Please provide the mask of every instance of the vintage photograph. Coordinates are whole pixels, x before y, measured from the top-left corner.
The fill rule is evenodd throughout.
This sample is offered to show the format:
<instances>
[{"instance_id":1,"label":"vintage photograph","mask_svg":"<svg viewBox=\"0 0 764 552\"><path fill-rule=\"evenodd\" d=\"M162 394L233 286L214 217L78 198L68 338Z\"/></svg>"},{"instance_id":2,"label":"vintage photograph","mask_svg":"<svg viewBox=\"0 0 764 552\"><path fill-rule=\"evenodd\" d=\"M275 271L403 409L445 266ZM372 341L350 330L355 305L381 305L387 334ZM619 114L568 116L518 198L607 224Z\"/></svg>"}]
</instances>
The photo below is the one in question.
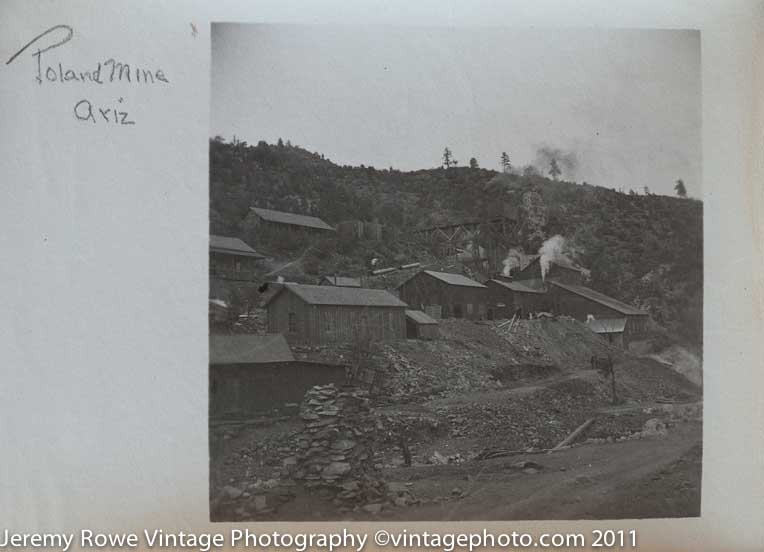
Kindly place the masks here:
<instances>
[{"instance_id":1,"label":"vintage photograph","mask_svg":"<svg viewBox=\"0 0 764 552\"><path fill-rule=\"evenodd\" d=\"M466 520L616 519L698 517L701 509L703 382L703 210L701 128L701 43L699 31L448 27L215 24L211 28L211 89L209 159L209 492L211 521Z\"/></svg>"}]
</instances>

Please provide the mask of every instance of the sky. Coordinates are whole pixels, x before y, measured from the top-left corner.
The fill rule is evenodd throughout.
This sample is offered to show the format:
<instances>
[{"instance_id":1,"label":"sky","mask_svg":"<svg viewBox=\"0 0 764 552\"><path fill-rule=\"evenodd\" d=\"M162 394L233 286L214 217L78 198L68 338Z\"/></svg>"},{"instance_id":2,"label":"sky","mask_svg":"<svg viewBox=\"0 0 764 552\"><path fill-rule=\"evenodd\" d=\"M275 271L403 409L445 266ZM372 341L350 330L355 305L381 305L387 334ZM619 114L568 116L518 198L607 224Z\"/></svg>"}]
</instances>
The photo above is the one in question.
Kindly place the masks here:
<instances>
[{"instance_id":1,"label":"sky","mask_svg":"<svg viewBox=\"0 0 764 552\"><path fill-rule=\"evenodd\" d=\"M521 29L506 28L216 24L212 27L211 136L274 143L280 138L324 155L335 163L412 170L440 166L445 146L463 166L474 156L481 167L499 170L500 154L506 150L514 166L549 163L537 153L546 148L569 160L563 167L563 178L611 188L674 195L675 180L682 178L690 196L701 198L701 95L700 32L687 30Z\"/></svg>"}]
</instances>

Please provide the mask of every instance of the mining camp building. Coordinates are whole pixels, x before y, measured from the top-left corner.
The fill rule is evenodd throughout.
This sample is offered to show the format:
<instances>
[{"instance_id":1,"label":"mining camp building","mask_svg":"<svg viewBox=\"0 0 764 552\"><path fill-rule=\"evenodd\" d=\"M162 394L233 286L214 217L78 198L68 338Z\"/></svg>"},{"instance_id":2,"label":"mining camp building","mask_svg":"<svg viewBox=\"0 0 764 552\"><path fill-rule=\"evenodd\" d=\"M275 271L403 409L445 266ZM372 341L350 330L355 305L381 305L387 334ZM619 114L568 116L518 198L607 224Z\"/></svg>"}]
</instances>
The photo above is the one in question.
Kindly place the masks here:
<instances>
[{"instance_id":1,"label":"mining camp building","mask_svg":"<svg viewBox=\"0 0 764 552\"><path fill-rule=\"evenodd\" d=\"M484 319L486 315L487 289L484 285L463 275L425 270L419 272L398 286L399 297L413 309L423 310L433 318L453 318Z\"/></svg>"},{"instance_id":2,"label":"mining camp building","mask_svg":"<svg viewBox=\"0 0 764 552\"><path fill-rule=\"evenodd\" d=\"M209 412L211 417L245 417L288 403L299 403L308 389L314 386L332 383L343 384L347 375L345 365L299 361L295 359L284 337L280 335L254 335L250 334L216 335L209 336Z\"/></svg>"},{"instance_id":3,"label":"mining camp building","mask_svg":"<svg viewBox=\"0 0 764 552\"><path fill-rule=\"evenodd\" d=\"M257 262L266 257L258 253L251 247L239 238L214 235L210 235L209 248L209 264L210 276L219 278L237 280L251 280L254 276L254 270Z\"/></svg>"},{"instance_id":4,"label":"mining camp building","mask_svg":"<svg viewBox=\"0 0 764 552\"><path fill-rule=\"evenodd\" d=\"M265 234L281 233L300 234L327 234L336 232L334 228L319 218L312 216L298 214L262 208L251 207L248 219L252 224L259 231Z\"/></svg>"},{"instance_id":5,"label":"mining camp building","mask_svg":"<svg viewBox=\"0 0 764 552\"><path fill-rule=\"evenodd\" d=\"M607 342L619 347L624 347L624 341L623 336L626 325L627 319L623 318L600 319L590 318L586 323L588 328L602 337Z\"/></svg>"},{"instance_id":6,"label":"mining camp building","mask_svg":"<svg viewBox=\"0 0 764 552\"><path fill-rule=\"evenodd\" d=\"M591 317L598 319L610 319L625 318L626 322L623 332L625 338L644 332L647 328L649 313L584 286L567 284L553 279L547 279L552 306L555 312L571 316L582 322L586 322Z\"/></svg>"},{"instance_id":7,"label":"mining camp building","mask_svg":"<svg viewBox=\"0 0 764 552\"><path fill-rule=\"evenodd\" d=\"M432 318L422 311L416 310L406 310L406 329L407 337L411 339L423 339L428 340L437 339L439 335L439 325L438 321Z\"/></svg>"},{"instance_id":8,"label":"mining camp building","mask_svg":"<svg viewBox=\"0 0 764 552\"><path fill-rule=\"evenodd\" d=\"M487 293L487 319L508 319L516 314L521 318L527 318L530 313L542 312L550 310L548 296L543 288L529 287L525 282L513 280L501 277L486 281Z\"/></svg>"},{"instance_id":9,"label":"mining camp building","mask_svg":"<svg viewBox=\"0 0 764 552\"><path fill-rule=\"evenodd\" d=\"M269 333L283 333L290 343L315 344L352 342L360 337L381 341L388 341L405 338L406 333L405 316L406 304L385 290L331 286L308 285L287 283L267 300Z\"/></svg>"}]
</instances>

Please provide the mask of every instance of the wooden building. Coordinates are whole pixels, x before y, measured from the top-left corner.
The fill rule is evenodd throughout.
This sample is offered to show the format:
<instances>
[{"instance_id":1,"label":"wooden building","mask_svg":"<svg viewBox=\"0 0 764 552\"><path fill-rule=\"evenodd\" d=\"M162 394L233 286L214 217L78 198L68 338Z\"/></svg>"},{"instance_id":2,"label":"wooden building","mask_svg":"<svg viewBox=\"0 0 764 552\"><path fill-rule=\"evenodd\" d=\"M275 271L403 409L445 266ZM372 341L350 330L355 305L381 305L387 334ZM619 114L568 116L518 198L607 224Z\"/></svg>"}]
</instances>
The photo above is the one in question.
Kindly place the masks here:
<instances>
[{"instance_id":1,"label":"wooden building","mask_svg":"<svg viewBox=\"0 0 764 552\"><path fill-rule=\"evenodd\" d=\"M251 281L255 276L255 268L258 261L265 258L242 240L238 238L214 235L210 235L209 250L209 269L211 277L234 280Z\"/></svg>"},{"instance_id":2,"label":"wooden building","mask_svg":"<svg viewBox=\"0 0 764 552\"><path fill-rule=\"evenodd\" d=\"M299 403L307 390L315 385L324 385L330 383L343 384L346 377L346 365L296 361L283 336L273 335L236 334L232 335L209 335L209 413L211 417L245 417L289 403Z\"/></svg>"},{"instance_id":3,"label":"wooden building","mask_svg":"<svg viewBox=\"0 0 764 552\"><path fill-rule=\"evenodd\" d=\"M518 271L513 271L511 275L514 281L525 281L532 285L532 282L540 283L546 278L553 278L558 281L569 284L576 285L583 285L584 271L585 270L559 258L550 262L548 271L542 279L541 257L537 256L527 265L522 269Z\"/></svg>"},{"instance_id":4,"label":"wooden building","mask_svg":"<svg viewBox=\"0 0 764 552\"><path fill-rule=\"evenodd\" d=\"M333 276L325 275L320 279L319 285L325 285L343 287L348 287L361 288L361 282L359 278L346 277L342 276Z\"/></svg>"},{"instance_id":5,"label":"wooden building","mask_svg":"<svg viewBox=\"0 0 764 552\"><path fill-rule=\"evenodd\" d=\"M351 343L361 335L377 341L389 341L405 337L405 314L406 304L385 290L330 286L308 285L287 283L267 300L269 333L283 333L290 343L320 344L327 343Z\"/></svg>"},{"instance_id":6,"label":"wooden building","mask_svg":"<svg viewBox=\"0 0 764 552\"><path fill-rule=\"evenodd\" d=\"M311 216L254 207L250 207L250 213L247 218L249 223L265 236L272 235L276 233L307 234L325 234L329 235L335 233L335 229L319 218Z\"/></svg>"},{"instance_id":7,"label":"wooden building","mask_svg":"<svg viewBox=\"0 0 764 552\"><path fill-rule=\"evenodd\" d=\"M549 299L544 288L529 287L526 283L498 277L485 283L487 290L487 319L509 319L516 313L522 318L527 318L530 313L550 311Z\"/></svg>"},{"instance_id":8,"label":"wooden building","mask_svg":"<svg viewBox=\"0 0 764 552\"><path fill-rule=\"evenodd\" d=\"M408 338L415 339L421 339L430 340L439 338L439 323L422 311L416 310L406 310L406 334Z\"/></svg>"},{"instance_id":9,"label":"wooden building","mask_svg":"<svg viewBox=\"0 0 764 552\"><path fill-rule=\"evenodd\" d=\"M398 286L397 290L401 300L408 304L411 308L433 313L432 306L440 306L442 318L457 318L482 319L486 318L487 288L478 282L460 274L456 274L426 270L419 272Z\"/></svg>"},{"instance_id":10,"label":"wooden building","mask_svg":"<svg viewBox=\"0 0 764 552\"><path fill-rule=\"evenodd\" d=\"M586 321L586 324L589 329L596 333L609 343L622 348L624 347L624 333L627 321L626 318L597 319L593 318Z\"/></svg>"},{"instance_id":11,"label":"wooden building","mask_svg":"<svg viewBox=\"0 0 764 552\"><path fill-rule=\"evenodd\" d=\"M623 332L625 338L644 332L647 328L649 313L584 286L566 284L556 280L548 279L550 300L555 313L565 314L584 322L592 317L596 319L610 319L625 318L626 322Z\"/></svg>"}]
</instances>

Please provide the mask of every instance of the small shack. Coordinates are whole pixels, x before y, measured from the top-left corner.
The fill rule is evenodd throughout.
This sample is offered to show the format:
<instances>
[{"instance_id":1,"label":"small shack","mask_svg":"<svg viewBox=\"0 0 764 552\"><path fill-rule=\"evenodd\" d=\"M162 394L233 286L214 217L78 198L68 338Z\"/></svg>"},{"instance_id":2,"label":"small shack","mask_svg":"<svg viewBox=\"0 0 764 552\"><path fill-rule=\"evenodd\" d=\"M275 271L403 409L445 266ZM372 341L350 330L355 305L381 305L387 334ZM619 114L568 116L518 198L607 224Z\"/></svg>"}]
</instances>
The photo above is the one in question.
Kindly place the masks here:
<instances>
[{"instance_id":1,"label":"small shack","mask_svg":"<svg viewBox=\"0 0 764 552\"><path fill-rule=\"evenodd\" d=\"M256 262L266 257L258 253L251 247L239 238L215 235L210 235L209 248L209 266L210 276L224 279L249 281L255 277Z\"/></svg>"},{"instance_id":2,"label":"small shack","mask_svg":"<svg viewBox=\"0 0 764 552\"><path fill-rule=\"evenodd\" d=\"M209 335L209 413L211 417L245 417L289 403L299 403L307 390L315 385L323 385L329 383L344 383L346 375L345 365L299 361L295 360L285 338L280 335L264 335L236 334L232 335Z\"/></svg>"},{"instance_id":3,"label":"small shack","mask_svg":"<svg viewBox=\"0 0 764 552\"><path fill-rule=\"evenodd\" d=\"M361 282L359 278L348 277L344 276L326 275L320 279L319 285L325 285L343 287L348 287L361 288Z\"/></svg>"},{"instance_id":4,"label":"small shack","mask_svg":"<svg viewBox=\"0 0 764 552\"><path fill-rule=\"evenodd\" d=\"M588 328L599 335L609 343L615 346L623 348L624 344L623 336L627 321L627 318L600 319L590 318L586 323Z\"/></svg>"},{"instance_id":5,"label":"small shack","mask_svg":"<svg viewBox=\"0 0 764 552\"><path fill-rule=\"evenodd\" d=\"M465 318L478 320L486 318L487 289L484 285L463 275L425 270L419 272L398 286L397 290L400 298L413 308L427 312L432 312L431 306L440 306L442 318Z\"/></svg>"},{"instance_id":6,"label":"small shack","mask_svg":"<svg viewBox=\"0 0 764 552\"><path fill-rule=\"evenodd\" d=\"M405 314L406 304L387 291L375 289L286 283L266 301L270 333L283 333L290 343L310 344L351 343L362 334L366 338L377 341L388 341L405 338Z\"/></svg>"},{"instance_id":7,"label":"small shack","mask_svg":"<svg viewBox=\"0 0 764 552\"><path fill-rule=\"evenodd\" d=\"M423 339L428 340L437 339L439 335L439 325L438 321L432 318L425 313L419 310L405 310L406 320L406 330L407 338L414 339Z\"/></svg>"}]
</instances>

